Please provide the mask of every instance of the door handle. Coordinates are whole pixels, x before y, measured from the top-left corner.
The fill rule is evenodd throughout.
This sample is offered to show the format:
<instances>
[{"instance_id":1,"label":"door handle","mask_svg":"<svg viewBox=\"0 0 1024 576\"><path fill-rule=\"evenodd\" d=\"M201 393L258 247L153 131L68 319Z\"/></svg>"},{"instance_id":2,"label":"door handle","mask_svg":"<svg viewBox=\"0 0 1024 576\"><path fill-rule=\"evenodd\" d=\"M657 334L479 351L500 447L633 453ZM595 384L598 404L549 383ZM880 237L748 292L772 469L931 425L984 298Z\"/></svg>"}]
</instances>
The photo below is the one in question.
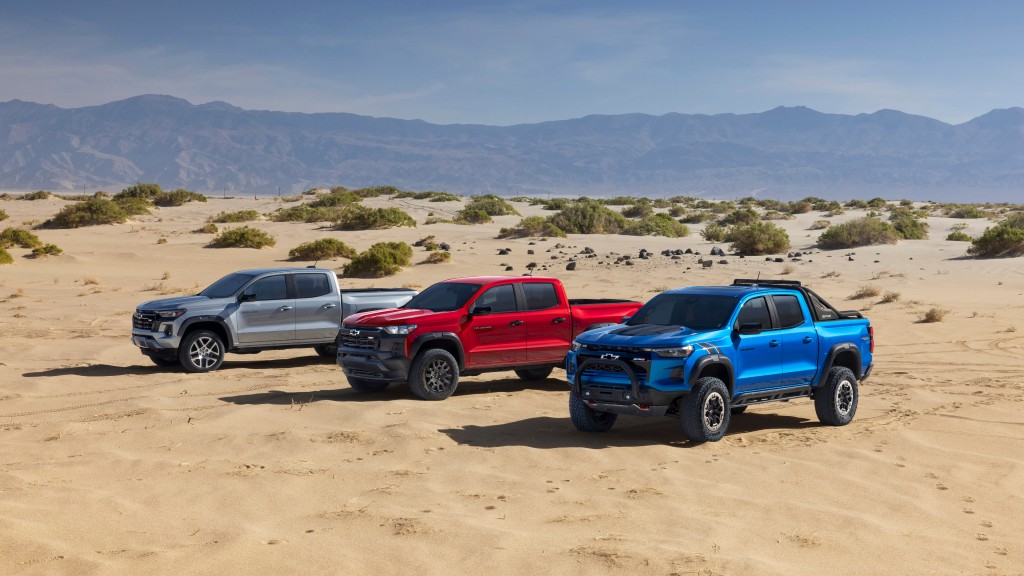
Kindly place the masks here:
<instances>
[{"instance_id":1,"label":"door handle","mask_svg":"<svg viewBox=\"0 0 1024 576\"><path fill-rule=\"evenodd\" d=\"M772 347L778 347L780 344L778 340L772 340L769 342L769 346Z\"/></svg>"},{"instance_id":2,"label":"door handle","mask_svg":"<svg viewBox=\"0 0 1024 576\"><path fill-rule=\"evenodd\" d=\"M336 304L331 303L327 303L322 306L323 309L332 309L336 307Z\"/></svg>"},{"instance_id":3,"label":"door handle","mask_svg":"<svg viewBox=\"0 0 1024 576\"><path fill-rule=\"evenodd\" d=\"M281 306L276 310L281 311L288 311L292 310L292 307L290 306Z\"/></svg>"},{"instance_id":4,"label":"door handle","mask_svg":"<svg viewBox=\"0 0 1024 576\"><path fill-rule=\"evenodd\" d=\"M552 323L557 324L562 323L566 321L566 318L562 317L558 317L560 318L554 318L552 321Z\"/></svg>"},{"instance_id":5,"label":"door handle","mask_svg":"<svg viewBox=\"0 0 1024 576\"><path fill-rule=\"evenodd\" d=\"M522 325L524 322L521 320L514 320L510 322L509 321L509 326L513 326L513 327Z\"/></svg>"},{"instance_id":6,"label":"door handle","mask_svg":"<svg viewBox=\"0 0 1024 576\"><path fill-rule=\"evenodd\" d=\"M813 338L809 336L806 336L802 339L803 343L809 343L813 342Z\"/></svg>"}]
</instances>

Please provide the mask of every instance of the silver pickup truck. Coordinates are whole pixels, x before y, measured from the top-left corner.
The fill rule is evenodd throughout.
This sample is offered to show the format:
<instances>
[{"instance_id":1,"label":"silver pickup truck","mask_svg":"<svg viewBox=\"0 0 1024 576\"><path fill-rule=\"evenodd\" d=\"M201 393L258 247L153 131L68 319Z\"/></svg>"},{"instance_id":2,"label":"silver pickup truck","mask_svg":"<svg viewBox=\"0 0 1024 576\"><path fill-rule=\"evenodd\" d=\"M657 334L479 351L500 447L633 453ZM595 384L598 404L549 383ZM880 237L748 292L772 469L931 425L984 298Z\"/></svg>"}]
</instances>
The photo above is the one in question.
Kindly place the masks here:
<instances>
[{"instance_id":1,"label":"silver pickup truck","mask_svg":"<svg viewBox=\"0 0 1024 576\"><path fill-rule=\"evenodd\" d=\"M345 317L357 312L402 306L418 293L412 290L398 288L340 289L335 272L317 268L272 268L240 271L227 275L196 295L148 301L138 306L133 316L131 342L157 365L167 367L180 366L189 372L207 372L220 368L226 352L248 354L273 349L312 347L323 357L335 358L338 328Z\"/></svg>"}]
</instances>

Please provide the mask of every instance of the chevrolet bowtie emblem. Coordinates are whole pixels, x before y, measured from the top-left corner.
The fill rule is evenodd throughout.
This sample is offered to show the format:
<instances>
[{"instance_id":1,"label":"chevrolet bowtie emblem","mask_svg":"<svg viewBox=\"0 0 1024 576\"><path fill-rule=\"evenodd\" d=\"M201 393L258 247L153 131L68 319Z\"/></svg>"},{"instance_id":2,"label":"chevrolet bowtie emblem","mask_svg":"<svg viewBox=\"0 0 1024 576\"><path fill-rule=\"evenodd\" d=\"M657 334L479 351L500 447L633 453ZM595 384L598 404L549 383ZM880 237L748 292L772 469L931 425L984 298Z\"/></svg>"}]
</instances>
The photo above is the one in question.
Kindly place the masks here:
<instances>
[{"instance_id":1,"label":"chevrolet bowtie emblem","mask_svg":"<svg viewBox=\"0 0 1024 576\"><path fill-rule=\"evenodd\" d=\"M617 360L619 357L619 355L609 354L603 354L600 359L611 360Z\"/></svg>"},{"instance_id":2,"label":"chevrolet bowtie emblem","mask_svg":"<svg viewBox=\"0 0 1024 576\"><path fill-rule=\"evenodd\" d=\"M357 330L353 329L354 330L350 330L350 336L357 337L355 336L359 336L360 332L361 331Z\"/></svg>"}]
</instances>

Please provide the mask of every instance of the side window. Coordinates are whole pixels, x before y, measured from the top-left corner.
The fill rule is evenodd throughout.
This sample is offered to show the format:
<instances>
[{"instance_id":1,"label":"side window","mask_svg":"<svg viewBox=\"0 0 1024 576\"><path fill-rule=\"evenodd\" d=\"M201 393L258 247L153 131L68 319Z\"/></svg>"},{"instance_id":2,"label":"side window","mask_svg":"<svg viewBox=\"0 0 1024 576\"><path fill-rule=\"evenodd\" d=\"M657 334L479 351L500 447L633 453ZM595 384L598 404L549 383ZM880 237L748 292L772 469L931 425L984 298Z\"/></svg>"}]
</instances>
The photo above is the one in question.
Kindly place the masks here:
<instances>
[{"instance_id":1,"label":"side window","mask_svg":"<svg viewBox=\"0 0 1024 576\"><path fill-rule=\"evenodd\" d=\"M294 275L297 298L312 298L326 295L331 292L331 286L327 275L316 273L300 273Z\"/></svg>"},{"instance_id":2,"label":"side window","mask_svg":"<svg viewBox=\"0 0 1024 576\"><path fill-rule=\"evenodd\" d=\"M490 307L492 313L496 313L513 312L517 309L515 297L514 286L509 284L492 288L483 293L474 303L474 307Z\"/></svg>"},{"instance_id":3,"label":"side window","mask_svg":"<svg viewBox=\"0 0 1024 576\"><path fill-rule=\"evenodd\" d=\"M526 306L528 310L544 310L557 307L559 304L557 293L554 284L546 282L527 282L522 284L526 299Z\"/></svg>"},{"instance_id":4,"label":"side window","mask_svg":"<svg viewBox=\"0 0 1024 576\"><path fill-rule=\"evenodd\" d=\"M282 275L277 275L260 279L253 283L246 291L254 293L256 301L278 300L287 298L286 276Z\"/></svg>"},{"instance_id":5,"label":"side window","mask_svg":"<svg viewBox=\"0 0 1024 576\"><path fill-rule=\"evenodd\" d=\"M748 324L760 324L763 329L771 329L771 322L766 301L764 297L757 297L746 302L741 309L738 319L739 325Z\"/></svg>"},{"instance_id":6,"label":"side window","mask_svg":"<svg viewBox=\"0 0 1024 576\"><path fill-rule=\"evenodd\" d=\"M780 328L791 328L803 324L805 320L800 304L796 296L788 295L774 295L772 297L779 320Z\"/></svg>"}]
</instances>

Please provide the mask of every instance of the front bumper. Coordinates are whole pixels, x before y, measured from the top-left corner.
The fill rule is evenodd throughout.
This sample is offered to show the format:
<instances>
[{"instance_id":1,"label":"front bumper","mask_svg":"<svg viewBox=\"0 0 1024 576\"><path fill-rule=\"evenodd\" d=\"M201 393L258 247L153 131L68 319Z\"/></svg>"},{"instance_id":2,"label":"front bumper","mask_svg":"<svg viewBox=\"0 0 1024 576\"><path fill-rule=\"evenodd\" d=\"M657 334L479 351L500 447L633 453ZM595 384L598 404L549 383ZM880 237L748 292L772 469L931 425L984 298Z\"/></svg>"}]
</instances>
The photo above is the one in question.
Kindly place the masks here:
<instances>
[{"instance_id":1,"label":"front bumper","mask_svg":"<svg viewBox=\"0 0 1024 576\"><path fill-rule=\"evenodd\" d=\"M620 414L646 416L664 416L683 392L679 390L662 391L644 384L652 366L649 361L638 366L636 360L628 361L608 358L586 357L570 353L567 357L567 374L570 386L587 404L592 410ZM600 373L605 373L607 382L593 377L590 370L595 367L604 368Z\"/></svg>"},{"instance_id":2,"label":"front bumper","mask_svg":"<svg viewBox=\"0 0 1024 576\"><path fill-rule=\"evenodd\" d=\"M405 354L406 335L389 335L378 329L365 329L343 326L338 339L339 344L337 358L337 362L347 376L368 380L392 382L408 381L411 361Z\"/></svg>"},{"instance_id":3,"label":"front bumper","mask_svg":"<svg viewBox=\"0 0 1024 576\"><path fill-rule=\"evenodd\" d=\"M167 352L173 352L179 347L180 341L179 337L159 332L143 332L133 331L131 338L132 344L139 348L142 353L152 355L157 355Z\"/></svg>"}]
</instances>

